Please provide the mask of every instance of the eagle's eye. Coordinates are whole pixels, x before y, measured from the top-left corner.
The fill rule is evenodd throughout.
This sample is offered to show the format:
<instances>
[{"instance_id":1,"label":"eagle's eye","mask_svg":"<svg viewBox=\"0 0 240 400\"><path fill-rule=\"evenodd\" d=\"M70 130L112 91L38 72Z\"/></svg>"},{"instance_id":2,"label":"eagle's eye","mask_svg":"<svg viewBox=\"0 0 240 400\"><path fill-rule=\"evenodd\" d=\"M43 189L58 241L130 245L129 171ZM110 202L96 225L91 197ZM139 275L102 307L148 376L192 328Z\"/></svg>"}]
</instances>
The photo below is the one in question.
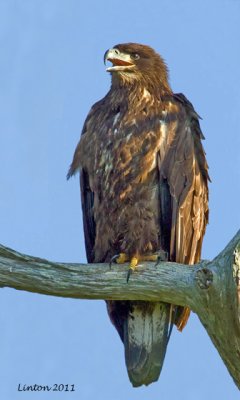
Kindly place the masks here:
<instances>
[{"instance_id":1,"label":"eagle's eye","mask_svg":"<svg viewBox=\"0 0 240 400\"><path fill-rule=\"evenodd\" d=\"M141 56L137 53L133 53L131 56L134 60L138 60L140 57Z\"/></svg>"}]
</instances>

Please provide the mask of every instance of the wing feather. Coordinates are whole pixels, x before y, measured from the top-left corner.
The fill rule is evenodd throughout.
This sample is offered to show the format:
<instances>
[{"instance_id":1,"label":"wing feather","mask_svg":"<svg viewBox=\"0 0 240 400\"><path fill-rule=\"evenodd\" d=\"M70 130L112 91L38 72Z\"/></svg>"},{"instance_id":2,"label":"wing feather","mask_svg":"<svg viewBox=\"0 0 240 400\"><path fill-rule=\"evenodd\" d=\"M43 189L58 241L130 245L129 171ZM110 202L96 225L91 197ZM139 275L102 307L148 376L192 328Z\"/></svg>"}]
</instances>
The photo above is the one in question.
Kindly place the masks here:
<instances>
[{"instance_id":1,"label":"wing feather","mask_svg":"<svg viewBox=\"0 0 240 400\"><path fill-rule=\"evenodd\" d=\"M170 104L175 101L178 106L178 110L175 115L168 116L168 133L169 139L164 159L159 169L160 181L160 197L161 195L161 182L163 178L167 181L171 198L171 227L170 250L170 260L175 261L180 263L191 264L197 263L200 259L203 238L208 220L208 182L209 178L208 171L208 166L206 161L205 154L201 141L204 137L199 124L199 117L192 105L183 94L176 94L170 100ZM175 322L179 330L183 329L188 319L190 312L188 308L178 307Z\"/></svg>"},{"instance_id":2,"label":"wing feather","mask_svg":"<svg viewBox=\"0 0 240 400\"><path fill-rule=\"evenodd\" d=\"M201 141L204 137L201 131L199 123L198 116L190 102L182 94L178 94L173 96L179 106L178 117L178 122L175 126L173 138L166 151L165 157L161 166L160 173L168 182L172 203L172 218L170 248L170 260L188 264L192 264L199 261L203 237L208 219L208 167L206 162L205 153ZM169 122L169 128L171 131L171 122Z\"/></svg>"},{"instance_id":3,"label":"wing feather","mask_svg":"<svg viewBox=\"0 0 240 400\"><path fill-rule=\"evenodd\" d=\"M94 218L94 194L91 190L90 186L89 177L87 171L82 164L82 146L80 140L74 153L73 160L71 164L67 175L67 179L68 179L79 171L80 171L80 186L81 196L82 212L84 232L85 244L87 260L90 263L94 262L94 248L96 233L96 226ZM87 130L90 129L92 130L94 124L97 118L99 107L104 100L103 100L94 104L89 113L86 119L82 130L81 137L86 134Z\"/></svg>"},{"instance_id":4,"label":"wing feather","mask_svg":"<svg viewBox=\"0 0 240 400\"><path fill-rule=\"evenodd\" d=\"M81 198L82 208L83 224L84 230L85 246L87 258L88 262L90 263L94 262L94 248L96 232L96 227L94 217L94 193L91 191L89 183L89 178L87 173L83 168L80 173L80 178Z\"/></svg>"}]
</instances>

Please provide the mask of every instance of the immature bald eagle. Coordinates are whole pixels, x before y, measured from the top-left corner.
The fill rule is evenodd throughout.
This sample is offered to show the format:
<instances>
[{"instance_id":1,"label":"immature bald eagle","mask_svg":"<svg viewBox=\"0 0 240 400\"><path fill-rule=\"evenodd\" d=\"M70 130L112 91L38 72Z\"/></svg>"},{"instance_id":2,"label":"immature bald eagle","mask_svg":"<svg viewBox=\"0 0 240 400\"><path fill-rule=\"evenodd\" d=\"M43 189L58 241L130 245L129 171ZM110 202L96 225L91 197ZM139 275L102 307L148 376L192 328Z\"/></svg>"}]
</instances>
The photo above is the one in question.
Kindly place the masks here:
<instances>
[{"instance_id":1,"label":"immature bald eagle","mask_svg":"<svg viewBox=\"0 0 240 400\"><path fill-rule=\"evenodd\" d=\"M183 94L173 94L168 82L168 71L163 59L150 47L138 44L130 43L117 45L105 53L104 59L110 61L113 65L106 70L111 73L112 81L110 90L105 97L94 105L88 115L83 128L81 139L76 148L68 177L80 169L82 206L86 249L88 262L109 262L116 254L118 263L129 261L129 267L132 272L141 260L156 260L159 252L165 252L168 256L168 260L188 264L197 263L200 258L203 237L208 219L208 169L201 141L204 138L199 125L198 116L192 105ZM108 301L107 305L109 316L119 333L125 348L125 356L129 377L134 386L146 385L158 379L166 351L169 326L173 310L175 325L182 330L189 316L189 310L159 302L125 301Z\"/></svg>"}]
</instances>

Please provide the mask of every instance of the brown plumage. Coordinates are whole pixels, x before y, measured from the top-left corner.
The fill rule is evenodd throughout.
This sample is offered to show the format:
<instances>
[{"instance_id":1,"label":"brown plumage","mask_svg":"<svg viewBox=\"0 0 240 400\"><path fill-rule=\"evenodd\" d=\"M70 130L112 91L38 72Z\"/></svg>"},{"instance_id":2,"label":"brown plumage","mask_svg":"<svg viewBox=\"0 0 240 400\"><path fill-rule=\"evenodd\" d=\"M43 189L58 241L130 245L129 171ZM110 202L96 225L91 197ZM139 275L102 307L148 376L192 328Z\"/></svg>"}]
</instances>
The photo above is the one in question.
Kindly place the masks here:
<instances>
[{"instance_id":1,"label":"brown plumage","mask_svg":"<svg viewBox=\"0 0 240 400\"><path fill-rule=\"evenodd\" d=\"M208 220L208 169L201 141L204 137L201 131L197 114L192 105L182 94L173 94L168 82L168 71L163 59L150 47L138 44L129 43L116 46L105 53L105 60L111 61L113 66L108 69L112 76L112 85L106 96L92 107L83 127L81 139L77 146L69 172L68 178L80 169L83 218L87 257L89 262L108 262L115 254L124 253L130 258L151 254L161 250L167 252L169 260L189 264L199 262L203 238ZM162 303L108 301L107 306L110 318L117 329L125 347L125 356L130 380L134 386L150 383L158 379L166 351L171 309L170 305ZM181 330L186 323L190 310L178 307L175 320L177 327Z\"/></svg>"}]
</instances>

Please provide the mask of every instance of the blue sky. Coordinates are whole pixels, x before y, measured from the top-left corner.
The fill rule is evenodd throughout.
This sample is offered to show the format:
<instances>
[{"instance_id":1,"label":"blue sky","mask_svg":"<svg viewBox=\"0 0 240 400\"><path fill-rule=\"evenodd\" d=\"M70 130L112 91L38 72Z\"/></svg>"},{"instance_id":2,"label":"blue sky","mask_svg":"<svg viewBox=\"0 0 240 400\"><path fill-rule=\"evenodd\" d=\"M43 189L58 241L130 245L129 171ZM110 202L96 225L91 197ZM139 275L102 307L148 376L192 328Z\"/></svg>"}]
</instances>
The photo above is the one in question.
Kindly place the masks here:
<instances>
[{"instance_id":1,"label":"blue sky","mask_svg":"<svg viewBox=\"0 0 240 400\"><path fill-rule=\"evenodd\" d=\"M108 91L110 80L103 64L104 51L115 44L131 41L148 44L160 52L169 65L172 89L176 92L183 92L191 101L202 118L201 126L206 138L205 145L212 181L210 188L210 220L203 248L203 258L211 259L222 250L239 228L239 137L240 27L239 22L240 2L236 0L220 1L127 1L115 2L111 1L43 0L0 0L0 44L1 52L0 75L0 144L1 164L0 173L1 195L0 199L1 243L22 252L57 261L85 262L78 179L67 182L65 176L86 115L91 105ZM43 296L3 288L0 292L0 349L0 397L6 400L25 399L105 399L161 399L196 400L206 398L237 399L239 394L218 354L196 316L192 314L189 324L182 334L173 331L160 381L146 388L133 389L128 380L124 363L123 348L118 336L108 319L103 301L85 301ZM18 383L50 385L56 383L75 384L76 391L72 393L17 393Z\"/></svg>"}]
</instances>

